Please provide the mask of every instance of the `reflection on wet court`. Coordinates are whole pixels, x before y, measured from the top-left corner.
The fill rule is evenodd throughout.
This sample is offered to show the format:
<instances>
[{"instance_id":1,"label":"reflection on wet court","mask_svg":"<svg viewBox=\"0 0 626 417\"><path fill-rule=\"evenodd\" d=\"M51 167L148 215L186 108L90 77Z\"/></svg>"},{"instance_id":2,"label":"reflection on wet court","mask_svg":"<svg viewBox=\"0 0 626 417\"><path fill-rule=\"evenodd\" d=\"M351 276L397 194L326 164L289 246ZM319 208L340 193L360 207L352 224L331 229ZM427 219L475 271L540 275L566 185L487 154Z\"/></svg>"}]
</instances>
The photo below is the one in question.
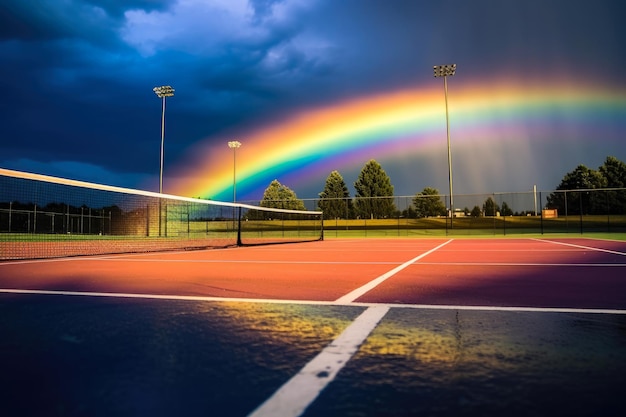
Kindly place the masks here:
<instances>
[{"instance_id":1,"label":"reflection on wet court","mask_svg":"<svg viewBox=\"0 0 626 417\"><path fill-rule=\"evenodd\" d=\"M622 415L626 409L621 393L626 377L626 316L535 312L392 309L329 388L309 409L305 416L341 415L386 416L420 416L424 415L475 416L494 415L521 416L536 415L555 416Z\"/></svg>"},{"instance_id":2,"label":"reflection on wet court","mask_svg":"<svg viewBox=\"0 0 626 417\"><path fill-rule=\"evenodd\" d=\"M1 367L3 415L56 415L247 416L348 327L368 307L364 306L164 300L1 294L0 299ZM390 309L337 376L306 409L303 416L532 415L625 415L622 393L626 372L626 315L549 312L411 308L397 306Z\"/></svg>"},{"instance_id":3,"label":"reflection on wet court","mask_svg":"<svg viewBox=\"0 0 626 417\"><path fill-rule=\"evenodd\" d=\"M0 395L6 415L87 415L91 416L134 415L168 416L247 415L289 376L333 339L359 312L361 308L317 307L313 306L190 302L79 297L0 295L0 343L3 389Z\"/></svg>"}]
</instances>

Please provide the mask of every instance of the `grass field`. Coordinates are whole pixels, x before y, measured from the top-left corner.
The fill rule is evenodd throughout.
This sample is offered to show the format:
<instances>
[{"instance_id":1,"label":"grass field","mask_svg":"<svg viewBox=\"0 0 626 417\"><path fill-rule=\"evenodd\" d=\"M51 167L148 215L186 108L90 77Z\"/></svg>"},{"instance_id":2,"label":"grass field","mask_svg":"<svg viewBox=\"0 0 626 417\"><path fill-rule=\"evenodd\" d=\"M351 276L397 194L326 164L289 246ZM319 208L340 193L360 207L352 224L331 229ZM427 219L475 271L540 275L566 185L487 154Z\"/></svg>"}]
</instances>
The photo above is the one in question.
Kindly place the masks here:
<instances>
[{"instance_id":1,"label":"grass field","mask_svg":"<svg viewBox=\"0 0 626 417\"><path fill-rule=\"evenodd\" d=\"M378 235L412 235L481 234L584 233L607 233L611 235L615 233L626 233L626 215L596 216L572 216L547 219L533 216L485 217L457 217L451 222L449 218L433 218L411 219L403 218L381 219L324 219L323 229L330 234L354 235L365 236L371 233ZM212 234L224 235L237 232L237 224L233 221L190 221L170 221L163 225L161 237L183 237L188 236L199 237ZM244 233L276 234L305 232L319 230L320 226L319 221L299 220L254 220L242 222L242 229ZM15 241L79 240L136 239L146 235L145 229L141 233L115 234L85 234L71 233L65 234L41 233L0 233L0 241L13 240ZM151 237L159 236L158 227L147 234Z\"/></svg>"},{"instance_id":2,"label":"grass field","mask_svg":"<svg viewBox=\"0 0 626 417\"><path fill-rule=\"evenodd\" d=\"M400 218L396 219L360 219L354 220L336 219L324 221L325 237L378 237L391 236L395 237L444 236L448 235L463 236L523 235L564 234L599 234L613 237L626 234L626 215L619 216L574 216L546 219L540 217L522 216L500 217L465 217L455 218L451 224L449 218L435 218L413 219Z\"/></svg>"},{"instance_id":3,"label":"grass field","mask_svg":"<svg viewBox=\"0 0 626 417\"><path fill-rule=\"evenodd\" d=\"M557 234L595 236L622 240L626 234L626 215L621 216L574 216L546 219L539 217L518 216L504 217L465 217L455 218L451 224L449 218L398 219L340 219L324 220L323 228L325 237L387 237L488 236L509 236L523 235L527 237L533 235ZM150 236L138 234L131 235L91 234L13 233L0 233L0 242L64 242L97 241L151 240L155 238L168 239L200 239L210 237L220 238L235 237L237 232L232 221L210 222L170 222L160 237L157 230L151 231ZM309 236L318 232L320 228L320 221L294 220L257 220L242 223L242 234L251 237Z\"/></svg>"}]
</instances>

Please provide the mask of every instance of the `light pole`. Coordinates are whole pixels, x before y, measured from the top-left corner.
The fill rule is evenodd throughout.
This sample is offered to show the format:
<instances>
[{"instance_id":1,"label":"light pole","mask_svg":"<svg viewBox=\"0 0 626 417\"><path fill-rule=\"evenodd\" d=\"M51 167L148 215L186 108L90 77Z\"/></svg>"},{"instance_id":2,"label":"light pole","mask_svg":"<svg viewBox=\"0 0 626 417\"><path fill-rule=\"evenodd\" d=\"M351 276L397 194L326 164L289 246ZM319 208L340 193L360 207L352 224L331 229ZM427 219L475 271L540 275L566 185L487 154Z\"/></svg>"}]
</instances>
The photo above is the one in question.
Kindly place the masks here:
<instances>
[{"instance_id":1,"label":"light pole","mask_svg":"<svg viewBox=\"0 0 626 417\"><path fill-rule=\"evenodd\" d=\"M229 148L233 149L233 203L236 202L236 149L240 147L241 143L238 141L229 141L228 144Z\"/></svg>"},{"instance_id":2,"label":"light pole","mask_svg":"<svg viewBox=\"0 0 626 417\"><path fill-rule=\"evenodd\" d=\"M448 111L448 100L447 77L450 76L454 76L456 71L456 64L449 65L439 65L433 67L435 77L443 77L444 81L445 106L446 112L447 145L448 158L449 178L450 206L450 225L452 228L453 222L454 212L452 168L450 140L450 133Z\"/></svg>"},{"instance_id":3,"label":"light pole","mask_svg":"<svg viewBox=\"0 0 626 417\"><path fill-rule=\"evenodd\" d=\"M160 165L159 189L159 193L163 193L163 171L164 149L164 143L165 121L165 115L166 97L170 97L174 95L174 89L170 86L161 86L153 88L153 90L158 97L162 99L161 138Z\"/></svg>"}]
</instances>

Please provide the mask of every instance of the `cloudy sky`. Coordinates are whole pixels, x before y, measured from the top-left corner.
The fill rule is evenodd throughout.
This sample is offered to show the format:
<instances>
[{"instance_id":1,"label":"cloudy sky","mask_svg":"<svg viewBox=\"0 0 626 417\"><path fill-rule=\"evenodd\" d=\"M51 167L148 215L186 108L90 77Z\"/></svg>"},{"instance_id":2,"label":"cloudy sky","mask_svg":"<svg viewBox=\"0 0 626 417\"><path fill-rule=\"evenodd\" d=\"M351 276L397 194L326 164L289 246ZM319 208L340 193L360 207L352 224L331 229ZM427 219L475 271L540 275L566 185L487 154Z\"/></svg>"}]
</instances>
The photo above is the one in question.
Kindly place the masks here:
<instances>
[{"instance_id":1,"label":"cloudy sky","mask_svg":"<svg viewBox=\"0 0 626 417\"><path fill-rule=\"evenodd\" d=\"M432 65L457 63L458 73L449 80L450 120L455 187L458 194L528 190L535 184L544 189L556 188L564 174L583 164L596 169L610 154L626 162L626 53L626 7L622 0L438 0L3 0L0 6L1 167L127 187L158 190L161 123L161 103L151 88L167 84L175 88L175 96L167 100L164 185L165 192L226 199L231 191L233 157L226 141L235 139L243 143L237 155L241 197L258 198L272 179L277 178L303 198L316 197L332 169L341 172L352 193L357 173L370 157L378 160L390 176L397 195L411 195L430 185L447 192L447 153L442 80L433 78ZM414 124L380 115L391 108L410 108L418 121ZM351 126L351 133L329 135L320 131L338 120ZM359 103L372 105L357 118L346 111ZM319 120L315 126L290 130L298 120ZM404 92L416 100L413 108L397 96ZM322 151L307 146L315 143L338 149ZM377 131L366 122L381 117ZM399 135L397 127L404 123L408 127Z\"/></svg>"}]
</instances>

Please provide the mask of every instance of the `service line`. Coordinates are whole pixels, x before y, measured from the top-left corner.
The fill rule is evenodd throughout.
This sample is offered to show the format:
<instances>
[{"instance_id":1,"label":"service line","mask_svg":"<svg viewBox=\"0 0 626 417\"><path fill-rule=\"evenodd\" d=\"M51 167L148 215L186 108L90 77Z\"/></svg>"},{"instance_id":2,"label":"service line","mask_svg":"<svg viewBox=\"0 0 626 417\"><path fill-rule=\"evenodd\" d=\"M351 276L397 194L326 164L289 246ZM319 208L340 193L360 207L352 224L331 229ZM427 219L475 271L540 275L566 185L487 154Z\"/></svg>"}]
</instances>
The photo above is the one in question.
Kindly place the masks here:
<instances>
[{"instance_id":1,"label":"service line","mask_svg":"<svg viewBox=\"0 0 626 417\"><path fill-rule=\"evenodd\" d=\"M426 256L453 241L453 239L450 239L434 248L404 263L382 275L336 300L336 303L349 303L354 301L366 293L373 289L392 276Z\"/></svg>"}]
</instances>

